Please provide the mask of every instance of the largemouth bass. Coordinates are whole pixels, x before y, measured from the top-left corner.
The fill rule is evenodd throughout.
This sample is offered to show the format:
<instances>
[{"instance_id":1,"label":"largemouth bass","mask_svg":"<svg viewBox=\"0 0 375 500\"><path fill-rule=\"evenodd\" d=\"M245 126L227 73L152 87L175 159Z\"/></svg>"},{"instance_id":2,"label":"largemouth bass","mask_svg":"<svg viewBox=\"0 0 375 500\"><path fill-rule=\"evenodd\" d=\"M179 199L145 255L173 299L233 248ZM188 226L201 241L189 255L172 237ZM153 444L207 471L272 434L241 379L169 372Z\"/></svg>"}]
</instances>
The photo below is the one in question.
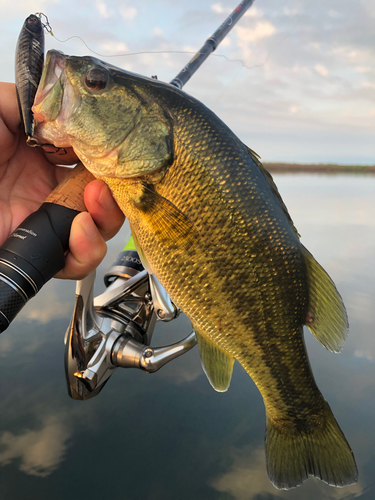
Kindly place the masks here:
<instances>
[{"instance_id":1,"label":"largemouth bass","mask_svg":"<svg viewBox=\"0 0 375 500\"><path fill-rule=\"evenodd\" d=\"M303 338L303 324L307 325L318 340L328 349L339 352L347 336L347 319L344 306L332 280L304 247L273 181L258 159L215 114L194 98L165 83L120 70L95 58L66 56L56 51L49 51L33 109L36 125L34 135L59 147L73 147L79 158L94 175L107 183L131 225L144 265L156 275L178 307L190 318L197 336L203 368L212 386L220 392L228 389L235 359L243 366L261 392L266 410L266 457L269 477L277 488L288 489L299 485L311 474L334 486L350 485L358 479L353 454L328 405L316 385L308 361Z\"/></svg>"}]
</instances>

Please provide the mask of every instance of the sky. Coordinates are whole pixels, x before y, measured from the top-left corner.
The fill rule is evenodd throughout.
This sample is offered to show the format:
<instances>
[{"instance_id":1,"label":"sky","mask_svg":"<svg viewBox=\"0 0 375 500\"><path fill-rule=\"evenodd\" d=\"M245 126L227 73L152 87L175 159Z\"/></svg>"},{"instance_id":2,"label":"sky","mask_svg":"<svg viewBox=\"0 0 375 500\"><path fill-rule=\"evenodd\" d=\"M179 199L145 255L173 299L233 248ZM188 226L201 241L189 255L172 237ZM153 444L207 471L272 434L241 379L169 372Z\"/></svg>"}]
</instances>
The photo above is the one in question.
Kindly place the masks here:
<instances>
[{"instance_id":1,"label":"sky","mask_svg":"<svg viewBox=\"0 0 375 500\"><path fill-rule=\"evenodd\" d=\"M258 153L264 162L338 163L345 164L375 164L375 4L375 0L255 0L253 5L218 48L184 87L185 91L197 98L216 113L247 145ZM46 34L46 49L54 48L71 55L95 55L76 37L62 44L56 39L65 40L73 36L80 36L90 49L100 54L99 58L128 70L148 76L157 75L160 80L169 81L173 79L205 41L220 25L238 4L240 0L178 0L139 1L87 0L0 0L2 11L2 29L0 33L0 44L2 48L0 81L14 81L14 58L16 42L25 18L31 13L42 12L47 15L55 37Z\"/></svg>"}]
</instances>

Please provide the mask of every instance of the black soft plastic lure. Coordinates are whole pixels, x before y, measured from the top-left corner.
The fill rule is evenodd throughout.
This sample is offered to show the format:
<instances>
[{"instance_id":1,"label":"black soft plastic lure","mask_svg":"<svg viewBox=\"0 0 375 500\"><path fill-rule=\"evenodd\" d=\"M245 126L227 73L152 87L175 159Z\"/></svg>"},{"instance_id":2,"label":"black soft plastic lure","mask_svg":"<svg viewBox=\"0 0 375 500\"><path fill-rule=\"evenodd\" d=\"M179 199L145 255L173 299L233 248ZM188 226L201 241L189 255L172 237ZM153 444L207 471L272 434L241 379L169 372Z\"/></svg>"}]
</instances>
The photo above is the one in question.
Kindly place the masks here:
<instances>
[{"instance_id":1,"label":"black soft plastic lure","mask_svg":"<svg viewBox=\"0 0 375 500\"><path fill-rule=\"evenodd\" d=\"M44 32L43 25L40 18L36 15L31 14L25 21L19 36L16 49L16 59L15 63L17 95L25 132L28 137L32 137L34 128L33 115L31 109L43 69L44 59Z\"/></svg>"}]
</instances>

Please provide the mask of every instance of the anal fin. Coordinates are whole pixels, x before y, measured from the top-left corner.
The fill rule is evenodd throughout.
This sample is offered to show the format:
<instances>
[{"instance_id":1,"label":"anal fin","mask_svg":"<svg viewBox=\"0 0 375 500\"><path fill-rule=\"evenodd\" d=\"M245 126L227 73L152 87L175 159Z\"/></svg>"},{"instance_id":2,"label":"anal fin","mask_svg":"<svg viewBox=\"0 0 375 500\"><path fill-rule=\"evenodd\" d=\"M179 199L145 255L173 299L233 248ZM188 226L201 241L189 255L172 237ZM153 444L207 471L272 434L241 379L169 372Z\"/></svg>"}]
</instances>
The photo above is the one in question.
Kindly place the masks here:
<instances>
[{"instance_id":1,"label":"anal fin","mask_svg":"<svg viewBox=\"0 0 375 500\"><path fill-rule=\"evenodd\" d=\"M228 390L233 372L233 366L235 359L222 349L206 335L200 331L196 325L192 325L196 334L200 353L200 357L203 369L210 383L215 390L219 392L224 392Z\"/></svg>"}]
</instances>

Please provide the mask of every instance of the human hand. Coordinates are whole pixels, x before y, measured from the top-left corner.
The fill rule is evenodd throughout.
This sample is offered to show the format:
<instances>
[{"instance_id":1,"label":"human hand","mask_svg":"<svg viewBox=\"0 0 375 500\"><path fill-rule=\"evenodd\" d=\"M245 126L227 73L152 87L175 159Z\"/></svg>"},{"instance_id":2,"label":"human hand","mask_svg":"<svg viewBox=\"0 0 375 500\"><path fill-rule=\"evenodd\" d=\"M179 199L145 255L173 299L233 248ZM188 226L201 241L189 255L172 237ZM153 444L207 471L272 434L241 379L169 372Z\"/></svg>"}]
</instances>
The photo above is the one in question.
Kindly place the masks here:
<instances>
[{"instance_id":1,"label":"human hand","mask_svg":"<svg viewBox=\"0 0 375 500\"><path fill-rule=\"evenodd\" d=\"M64 178L70 172L69 168L55 165L56 163L73 164L78 161L72 150L68 150L68 154L62 156L51 154L46 156L41 148L31 148L26 144L25 135L20 129L20 120L15 85L8 83L0 83L0 246L29 214L37 210L50 193ZM66 258L66 266L55 276L60 278L81 279L100 263L106 252L106 241L117 233L124 221L124 216L115 202L107 186L102 181L96 180L87 185L84 195L85 204L89 212L80 213L73 221L69 243L70 250Z\"/></svg>"}]
</instances>

